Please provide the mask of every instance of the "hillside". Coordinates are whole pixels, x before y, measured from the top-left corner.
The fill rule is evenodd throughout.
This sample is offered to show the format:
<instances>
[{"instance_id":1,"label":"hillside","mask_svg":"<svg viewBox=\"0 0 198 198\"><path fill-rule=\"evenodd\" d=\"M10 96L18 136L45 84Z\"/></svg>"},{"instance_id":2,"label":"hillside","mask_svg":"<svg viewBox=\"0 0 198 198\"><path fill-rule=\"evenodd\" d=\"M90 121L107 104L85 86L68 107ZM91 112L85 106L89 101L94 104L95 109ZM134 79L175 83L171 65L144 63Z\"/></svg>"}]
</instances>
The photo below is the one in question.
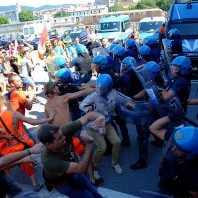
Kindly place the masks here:
<instances>
[{"instance_id":1,"label":"hillside","mask_svg":"<svg viewBox=\"0 0 198 198\"><path fill-rule=\"evenodd\" d=\"M26 10L37 11L43 10L50 9L58 8L67 6L76 5L74 4L63 4L59 5L46 5L39 7L22 6L21 7L22 10ZM15 10L16 9L16 5L12 5L8 6L0 6L0 12Z\"/></svg>"}]
</instances>

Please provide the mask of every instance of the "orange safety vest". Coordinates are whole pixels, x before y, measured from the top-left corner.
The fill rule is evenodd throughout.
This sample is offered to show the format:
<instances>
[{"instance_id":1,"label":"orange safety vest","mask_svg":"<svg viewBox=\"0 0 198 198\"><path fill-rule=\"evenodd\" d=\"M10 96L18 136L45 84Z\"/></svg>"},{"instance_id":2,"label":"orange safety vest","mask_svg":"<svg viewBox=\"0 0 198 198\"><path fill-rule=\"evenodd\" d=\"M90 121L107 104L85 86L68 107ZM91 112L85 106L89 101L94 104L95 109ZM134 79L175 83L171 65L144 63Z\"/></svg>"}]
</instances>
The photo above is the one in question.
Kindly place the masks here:
<instances>
[{"instance_id":1,"label":"orange safety vest","mask_svg":"<svg viewBox=\"0 0 198 198\"><path fill-rule=\"evenodd\" d=\"M34 143L32 139L30 139L28 135L25 131L22 125L24 123L20 122L18 124L18 131L14 131L13 129L12 118L12 113L14 112L8 111L7 111L1 115L2 120L3 120L7 127L13 135L19 139L23 142L24 142L31 147L34 146ZM10 153L14 153L15 152L24 150L25 146L25 145L17 141L16 139L12 138L11 140L1 139L0 140L0 154L2 155L6 155ZM4 132L0 132L3 135L9 136L10 134L6 131ZM3 125L1 121L0 122L0 128L5 128Z\"/></svg>"}]
</instances>

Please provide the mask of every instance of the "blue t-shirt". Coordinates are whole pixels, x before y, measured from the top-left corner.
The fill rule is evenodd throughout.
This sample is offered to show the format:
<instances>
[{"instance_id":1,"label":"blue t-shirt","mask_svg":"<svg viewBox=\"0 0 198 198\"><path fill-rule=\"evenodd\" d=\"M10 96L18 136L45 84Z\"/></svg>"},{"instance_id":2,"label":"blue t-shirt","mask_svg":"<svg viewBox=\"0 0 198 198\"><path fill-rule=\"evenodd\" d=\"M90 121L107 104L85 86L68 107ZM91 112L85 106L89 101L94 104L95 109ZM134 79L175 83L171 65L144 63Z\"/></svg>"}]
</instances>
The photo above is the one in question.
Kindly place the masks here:
<instances>
[{"instance_id":1,"label":"blue t-shirt","mask_svg":"<svg viewBox=\"0 0 198 198\"><path fill-rule=\"evenodd\" d=\"M1 74L4 70L4 67L0 65L0 72Z\"/></svg>"}]
</instances>

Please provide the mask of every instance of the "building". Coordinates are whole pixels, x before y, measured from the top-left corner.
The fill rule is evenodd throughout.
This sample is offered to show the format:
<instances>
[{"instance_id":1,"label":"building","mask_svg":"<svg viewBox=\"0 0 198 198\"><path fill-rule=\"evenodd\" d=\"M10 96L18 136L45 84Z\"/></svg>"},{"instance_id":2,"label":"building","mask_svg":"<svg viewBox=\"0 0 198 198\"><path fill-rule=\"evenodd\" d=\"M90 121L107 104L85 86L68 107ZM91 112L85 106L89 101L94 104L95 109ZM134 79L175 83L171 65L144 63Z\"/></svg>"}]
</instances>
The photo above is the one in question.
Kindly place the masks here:
<instances>
[{"instance_id":1,"label":"building","mask_svg":"<svg viewBox=\"0 0 198 198\"><path fill-rule=\"evenodd\" d=\"M17 2L16 6L16 10L7 11L1 12L0 11L0 16L8 17L7 18L11 21L9 22L13 23L19 22L19 13L21 12L21 8L19 4Z\"/></svg>"},{"instance_id":2,"label":"building","mask_svg":"<svg viewBox=\"0 0 198 198\"><path fill-rule=\"evenodd\" d=\"M95 0L95 5L105 5L109 7L114 5L117 1L118 0Z\"/></svg>"}]
</instances>

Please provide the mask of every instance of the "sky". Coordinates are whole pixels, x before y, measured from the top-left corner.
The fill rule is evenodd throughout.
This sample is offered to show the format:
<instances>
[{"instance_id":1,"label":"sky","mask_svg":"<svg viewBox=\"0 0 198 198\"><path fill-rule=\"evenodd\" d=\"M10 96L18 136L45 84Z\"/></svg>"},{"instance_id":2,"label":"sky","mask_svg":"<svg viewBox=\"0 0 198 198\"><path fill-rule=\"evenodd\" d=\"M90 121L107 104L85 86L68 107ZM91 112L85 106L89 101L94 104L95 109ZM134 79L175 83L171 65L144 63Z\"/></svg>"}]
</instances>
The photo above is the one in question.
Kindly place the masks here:
<instances>
[{"instance_id":1,"label":"sky","mask_svg":"<svg viewBox=\"0 0 198 198\"><path fill-rule=\"evenodd\" d=\"M94 2L94 0L82 0L84 1L80 0L6 0L8 1L1 0L0 2L0 6L4 6L15 5L17 3L19 3L21 5L26 6L39 7L45 5L51 5L68 4L80 4L78 3L83 4L81 3L85 4L90 2Z\"/></svg>"}]
</instances>

